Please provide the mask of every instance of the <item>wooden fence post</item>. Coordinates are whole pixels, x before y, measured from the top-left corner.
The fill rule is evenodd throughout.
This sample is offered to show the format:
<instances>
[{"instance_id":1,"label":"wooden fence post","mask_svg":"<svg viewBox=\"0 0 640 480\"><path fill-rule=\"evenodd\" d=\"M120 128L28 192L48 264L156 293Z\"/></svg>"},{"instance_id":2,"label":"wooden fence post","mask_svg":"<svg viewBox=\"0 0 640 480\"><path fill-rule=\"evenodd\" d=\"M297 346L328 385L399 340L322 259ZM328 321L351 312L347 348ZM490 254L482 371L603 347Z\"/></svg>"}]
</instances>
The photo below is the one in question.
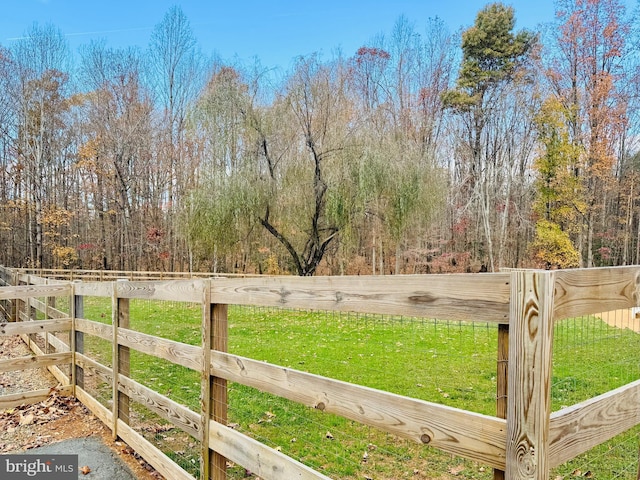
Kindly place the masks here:
<instances>
[{"instance_id":1,"label":"wooden fence post","mask_svg":"<svg viewBox=\"0 0 640 480\"><path fill-rule=\"evenodd\" d=\"M211 304L211 280L204 281L203 306L203 322L202 326L203 344L202 410L202 443L201 466L201 478L205 480L226 480L227 459L215 451L209 449L209 419L227 425L227 414L228 400L227 383L225 379L214 376L210 366L212 349L226 353L228 349L228 306L220 304Z\"/></svg>"},{"instance_id":2,"label":"wooden fence post","mask_svg":"<svg viewBox=\"0 0 640 480\"><path fill-rule=\"evenodd\" d=\"M120 279L113 283L112 310L113 344L112 356L113 374L112 384L113 414L112 436L115 441L118 437L117 430L117 424L119 419L129 424L129 397L119 390L119 375L130 377L130 356L129 347L119 345L118 340L118 330L120 327L125 328L129 328L129 298L119 298L118 293L119 288L118 285L128 280Z\"/></svg>"},{"instance_id":3,"label":"wooden fence post","mask_svg":"<svg viewBox=\"0 0 640 480\"><path fill-rule=\"evenodd\" d=\"M84 318L84 305L83 296L75 295L75 286L83 282L80 280L74 280L72 288L73 293L72 300L72 318L73 326L72 330L74 337L74 349L72 350L74 360L73 364L74 366L74 381L73 385L84 389L84 370L77 362L75 358L76 353L84 353L84 333L75 329L75 322L76 318Z\"/></svg>"},{"instance_id":4,"label":"wooden fence post","mask_svg":"<svg viewBox=\"0 0 640 480\"><path fill-rule=\"evenodd\" d=\"M18 299L14 299L13 301L12 299L12 310L11 315L12 317L12 321L15 322L19 321L19 301ZM15 270L12 274L12 283L13 287L18 285L18 274Z\"/></svg>"},{"instance_id":5,"label":"wooden fence post","mask_svg":"<svg viewBox=\"0 0 640 480\"><path fill-rule=\"evenodd\" d=\"M209 420L211 413L210 379L211 375L211 353L212 331L211 287L211 280L206 280L203 282L202 303L202 317L201 332L203 361L202 359L201 382L201 422L200 427L201 433L200 480L208 480L210 477L210 461L211 453L209 447Z\"/></svg>"},{"instance_id":6,"label":"wooden fence post","mask_svg":"<svg viewBox=\"0 0 640 480\"><path fill-rule=\"evenodd\" d=\"M505 479L510 480L549 480L549 425L551 406L552 345L553 341L553 314L555 273L544 271L512 271L511 276L511 289L508 380L509 394L507 401L507 434Z\"/></svg>"},{"instance_id":7,"label":"wooden fence post","mask_svg":"<svg viewBox=\"0 0 640 480\"><path fill-rule=\"evenodd\" d=\"M54 334L46 331L43 335L44 341L44 353L47 354L51 353L51 349L52 347L49 341L49 337ZM46 296L44 299L44 320L49 319L49 306L52 299L53 299L55 307L55 297ZM50 284L50 279L45 279L45 284L48 285Z\"/></svg>"},{"instance_id":8,"label":"wooden fence post","mask_svg":"<svg viewBox=\"0 0 640 480\"><path fill-rule=\"evenodd\" d=\"M509 338L509 324L498 324L498 341L497 364L497 380L496 403L496 416L503 419L507 418L508 379ZM494 469L494 480L505 480L505 471Z\"/></svg>"}]
</instances>

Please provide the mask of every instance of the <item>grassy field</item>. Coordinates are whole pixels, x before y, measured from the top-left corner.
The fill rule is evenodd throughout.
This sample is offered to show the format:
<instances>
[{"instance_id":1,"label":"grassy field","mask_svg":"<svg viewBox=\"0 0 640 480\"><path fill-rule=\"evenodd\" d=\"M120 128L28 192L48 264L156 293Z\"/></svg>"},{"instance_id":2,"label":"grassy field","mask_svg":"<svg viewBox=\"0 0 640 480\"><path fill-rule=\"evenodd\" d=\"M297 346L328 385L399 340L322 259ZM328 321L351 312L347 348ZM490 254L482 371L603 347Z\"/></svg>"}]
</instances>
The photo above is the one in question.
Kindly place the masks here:
<instances>
[{"instance_id":1,"label":"grassy field","mask_svg":"<svg viewBox=\"0 0 640 480\"><path fill-rule=\"evenodd\" d=\"M497 327L493 325L408 318L238 307L229 307L229 351L235 354L404 395L491 415L495 413ZM428 447L411 443L341 418L323 413L232 382L229 386L229 421L235 428L321 471L332 478L355 479L443 479L448 478L489 479L493 476L490 468L444 454ZM552 399L555 411L640 378L640 335L608 326L594 316L558 322L555 329ZM134 300L130 307L131 329L195 345L200 345L200 305ZM638 444L636 429L557 469L551 478L616 478L635 479ZM132 352L131 373L133 378L198 412L200 387L198 374L146 355ZM162 423L139 407L135 421L165 447L169 454L191 472L196 473L197 446L177 432L149 426ZM110 303L108 299L86 298L84 317L110 324ZM110 366L110 343L87 338L87 352ZM229 478L244 478L247 472L237 466L229 471Z\"/></svg>"}]
</instances>

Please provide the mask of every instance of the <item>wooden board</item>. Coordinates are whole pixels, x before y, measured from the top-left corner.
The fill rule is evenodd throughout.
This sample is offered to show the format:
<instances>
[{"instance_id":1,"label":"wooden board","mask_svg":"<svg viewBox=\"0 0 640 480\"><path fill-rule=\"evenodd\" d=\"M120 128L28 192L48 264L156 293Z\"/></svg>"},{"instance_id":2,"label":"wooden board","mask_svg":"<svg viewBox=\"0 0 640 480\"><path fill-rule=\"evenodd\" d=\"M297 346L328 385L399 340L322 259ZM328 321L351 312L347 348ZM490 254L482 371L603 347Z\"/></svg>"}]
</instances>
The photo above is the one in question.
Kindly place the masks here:
<instances>
[{"instance_id":1,"label":"wooden board","mask_svg":"<svg viewBox=\"0 0 640 480\"><path fill-rule=\"evenodd\" d=\"M77 283L74 283L74 289L75 295L84 296L107 297L111 297L113 294L113 288L111 282L81 282Z\"/></svg>"},{"instance_id":2,"label":"wooden board","mask_svg":"<svg viewBox=\"0 0 640 480\"><path fill-rule=\"evenodd\" d=\"M160 450L142 436L121 420L117 420L117 429L121 438L139 454L162 475L166 478L173 480L195 480L192 476L173 461Z\"/></svg>"},{"instance_id":3,"label":"wooden board","mask_svg":"<svg viewBox=\"0 0 640 480\"><path fill-rule=\"evenodd\" d=\"M65 319L49 320L42 320L23 322L0 322L0 336L10 336L24 334L31 334L45 332L65 331L71 329L71 318L66 318Z\"/></svg>"},{"instance_id":4,"label":"wooden board","mask_svg":"<svg viewBox=\"0 0 640 480\"><path fill-rule=\"evenodd\" d=\"M70 352L65 353L45 354L46 355L17 357L9 359L0 360L0 372L5 372L37 368L66 363L70 363L72 359L72 356Z\"/></svg>"},{"instance_id":5,"label":"wooden board","mask_svg":"<svg viewBox=\"0 0 640 480\"><path fill-rule=\"evenodd\" d=\"M25 300L34 297L59 296L67 296L71 294L71 288L69 284L63 284L59 285L29 285L6 287L0 287L0 300L7 299L20 299Z\"/></svg>"},{"instance_id":6,"label":"wooden board","mask_svg":"<svg viewBox=\"0 0 640 480\"><path fill-rule=\"evenodd\" d=\"M230 460L246 468L259 478L266 480L330 480L330 478L257 441L230 428L212 420L209 424L209 448L219 453Z\"/></svg>"},{"instance_id":7,"label":"wooden board","mask_svg":"<svg viewBox=\"0 0 640 480\"><path fill-rule=\"evenodd\" d=\"M59 353L64 352L70 352L70 346L62 340L55 336L50 335L47 340L49 344L53 347L55 351ZM35 333L36 338L38 338L44 341L44 335L40 333ZM32 348L32 351L38 355L45 354L39 349L37 351ZM31 323L37 323L35 322L28 322ZM23 336L26 338L26 335Z\"/></svg>"},{"instance_id":8,"label":"wooden board","mask_svg":"<svg viewBox=\"0 0 640 480\"><path fill-rule=\"evenodd\" d=\"M555 467L624 432L640 424L640 380L637 381L583 402L553 413L550 422L550 440L549 457L550 467Z\"/></svg>"},{"instance_id":9,"label":"wooden board","mask_svg":"<svg viewBox=\"0 0 640 480\"><path fill-rule=\"evenodd\" d=\"M555 320L586 315L638 306L640 301L640 266L614 267L568 270L556 271L554 314Z\"/></svg>"},{"instance_id":10,"label":"wooden board","mask_svg":"<svg viewBox=\"0 0 640 480\"><path fill-rule=\"evenodd\" d=\"M102 423L108 427L112 424L112 412L104 406L87 392L79 386L75 386L76 398L94 414Z\"/></svg>"},{"instance_id":11,"label":"wooden board","mask_svg":"<svg viewBox=\"0 0 640 480\"><path fill-rule=\"evenodd\" d=\"M234 279L228 278L212 280L211 299L212 303L267 306L321 310L333 310L383 314L416 316L442 319L508 323L510 290L510 276L506 273L487 274L360 276L320 277L278 277Z\"/></svg>"},{"instance_id":12,"label":"wooden board","mask_svg":"<svg viewBox=\"0 0 640 480\"><path fill-rule=\"evenodd\" d=\"M202 368L201 359L202 352L200 347L190 345L138 332L124 328L118 328L118 344L129 347L133 349L171 362L198 371Z\"/></svg>"},{"instance_id":13,"label":"wooden board","mask_svg":"<svg viewBox=\"0 0 640 480\"><path fill-rule=\"evenodd\" d=\"M46 367L52 375L56 378L61 385L65 386L69 386L70 382L69 377L61 370L57 366L53 365L53 366ZM21 335L22 339L33 352L37 355L44 355L44 353L36 343L32 341L27 335ZM64 345L64 344L56 338L57 341ZM68 346L67 349L68 352Z\"/></svg>"},{"instance_id":14,"label":"wooden board","mask_svg":"<svg viewBox=\"0 0 640 480\"><path fill-rule=\"evenodd\" d=\"M112 341L112 327L111 325L84 319L79 319L79 318L75 320L75 325L77 330L84 333L101 338L108 341Z\"/></svg>"},{"instance_id":15,"label":"wooden board","mask_svg":"<svg viewBox=\"0 0 640 480\"><path fill-rule=\"evenodd\" d=\"M200 415L179 404L143 385L127 377L120 376L119 386L119 390L123 392L133 400L143 405L177 427L192 435L195 439L200 439Z\"/></svg>"},{"instance_id":16,"label":"wooden board","mask_svg":"<svg viewBox=\"0 0 640 480\"><path fill-rule=\"evenodd\" d=\"M116 294L118 298L159 300L200 303L202 299L203 282L199 280L173 280L169 281L128 281L116 282Z\"/></svg>"},{"instance_id":17,"label":"wooden board","mask_svg":"<svg viewBox=\"0 0 640 480\"><path fill-rule=\"evenodd\" d=\"M60 396L68 396L72 394L72 388L68 386L37 390L28 392L12 394L0 396L0 410L12 408L25 404L33 404L41 402L48 399L51 394L55 389Z\"/></svg>"},{"instance_id":18,"label":"wooden board","mask_svg":"<svg viewBox=\"0 0 640 480\"><path fill-rule=\"evenodd\" d=\"M489 465L495 468L505 469L506 420L457 409L323 377L225 353L211 351L212 371L217 376L271 393L326 412L336 414L361 423L379 428L387 432Z\"/></svg>"}]
</instances>

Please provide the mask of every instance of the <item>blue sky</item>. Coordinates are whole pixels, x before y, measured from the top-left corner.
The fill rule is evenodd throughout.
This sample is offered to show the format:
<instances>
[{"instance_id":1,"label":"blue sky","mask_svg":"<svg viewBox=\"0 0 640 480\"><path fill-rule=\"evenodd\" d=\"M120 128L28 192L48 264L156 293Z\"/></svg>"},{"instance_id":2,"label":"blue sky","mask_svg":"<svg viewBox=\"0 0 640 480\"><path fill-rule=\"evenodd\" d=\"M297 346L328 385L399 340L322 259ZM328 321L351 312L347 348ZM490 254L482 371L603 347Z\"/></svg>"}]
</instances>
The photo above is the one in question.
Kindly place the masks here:
<instances>
[{"instance_id":1,"label":"blue sky","mask_svg":"<svg viewBox=\"0 0 640 480\"><path fill-rule=\"evenodd\" d=\"M6 47L26 32L35 23L53 23L68 37L72 49L95 38L105 38L109 46L120 47L136 45L143 48L147 45L153 28L172 5L179 5L189 19L200 46L205 54L217 52L223 60L232 61L236 58L246 62L257 56L264 66L288 68L296 56L317 52L330 56L337 47L349 57L361 46L380 32L389 33L396 19L403 14L416 25L417 32L421 32L428 17L439 16L452 31L471 25L477 13L489 0L441 0L367 1L329 0L309 2L286 0L282 1L228 0L190 1L162 0L0 0L0 44ZM504 0L515 8L518 28L535 28L539 23L553 20L555 0ZM637 0L627 0L629 6Z\"/></svg>"}]
</instances>

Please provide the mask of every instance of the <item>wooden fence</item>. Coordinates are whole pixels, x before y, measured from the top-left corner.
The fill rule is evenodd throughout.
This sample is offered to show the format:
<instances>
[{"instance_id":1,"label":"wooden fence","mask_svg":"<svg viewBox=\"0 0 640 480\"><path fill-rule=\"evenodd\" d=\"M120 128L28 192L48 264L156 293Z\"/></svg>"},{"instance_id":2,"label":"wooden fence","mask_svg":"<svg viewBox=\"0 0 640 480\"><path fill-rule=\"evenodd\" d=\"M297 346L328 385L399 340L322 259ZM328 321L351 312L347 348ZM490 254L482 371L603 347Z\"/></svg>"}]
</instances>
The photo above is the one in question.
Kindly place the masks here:
<instances>
[{"instance_id":1,"label":"wooden fence","mask_svg":"<svg viewBox=\"0 0 640 480\"><path fill-rule=\"evenodd\" d=\"M559 271L519 270L490 274L325 277L305 278L275 277L103 282L56 282L0 268L0 279L15 286L0 288L0 301L11 300L11 306L4 302L5 321L0 320L0 335L22 334L38 355L32 357L0 361L0 371L49 365L61 383L98 417L168 479L187 479L191 476L127 424L129 399L135 400L201 441L201 478L225 479L226 458L265 479L325 479L324 475L226 426L227 382L236 382L418 442L494 467L495 478L548 480L550 469L640 424L640 380L573 406L551 413L551 377L554 322L561 319L638 306L640 291L640 267L607 268ZM399 315L498 323L497 398L497 416L489 416L384 392L227 353L227 305L252 305ZM199 302L202 306L202 346L193 346L129 330L128 301L133 299ZM132 349L193 369L201 374L201 411L195 413L129 378L128 358ZM113 401L110 411L83 389L83 369L90 367L102 371L112 379ZM112 325L107 325L82 318L82 296L112 298ZM84 335L93 335L113 343L111 369L83 354ZM42 351L27 335L59 330L69 331L68 342L50 338L54 353ZM46 391L0 397L0 408L44 398ZM61 312L38 298L69 297L69 312ZM46 312L46 320L33 321L35 311ZM67 368L68 375L56 366Z\"/></svg>"}]
</instances>

